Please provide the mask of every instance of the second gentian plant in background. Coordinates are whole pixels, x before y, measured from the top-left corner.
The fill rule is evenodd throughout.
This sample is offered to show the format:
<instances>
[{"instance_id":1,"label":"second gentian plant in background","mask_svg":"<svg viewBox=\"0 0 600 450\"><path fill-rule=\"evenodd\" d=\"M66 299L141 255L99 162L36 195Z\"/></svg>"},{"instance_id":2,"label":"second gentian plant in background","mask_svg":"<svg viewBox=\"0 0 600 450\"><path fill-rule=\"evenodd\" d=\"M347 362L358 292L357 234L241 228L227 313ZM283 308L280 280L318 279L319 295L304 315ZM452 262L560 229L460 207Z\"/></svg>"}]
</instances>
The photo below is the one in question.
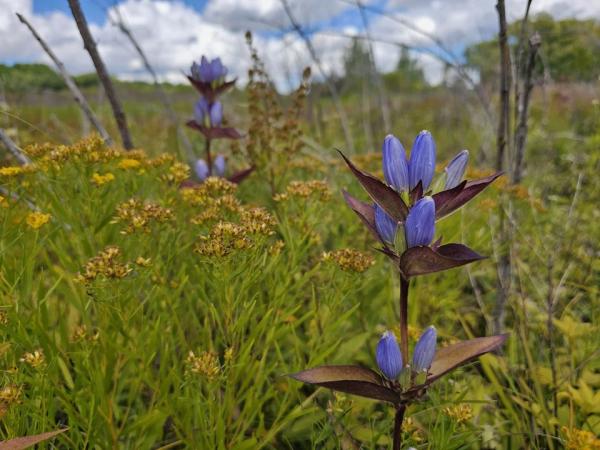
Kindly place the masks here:
<instances>
[{"instance_id":1,"label":"second gentian plant in background","mask_svg":"<svg viewBox=\"0 0 600 450\"><path fill-rule=\"evenodd\" d=\"M382 148L384 182L354 166L350 160L341 154L351 171L371 198L372 203L365 203L344 192L345 200L381 245L380 251L390 258L397 269L400 282L400 344L391 331L386 331L376 346L376 362L380 372L356 365L321 366L296 373L291 376L303 382L390 403L395 409L393 440L393 450L401 449L402 424L407 406L424 395L431 384L447 373L481 355L499 348L506 339L506 335L482 337L460 342L437 349L437 333L434 326L427 327L416 344L411 359L408 342L408 304L410 281L414 277L450 269L484 259L478 253L460 243L442 244L441 238L435 240L436 221L454 212L482 191L502 173L497 173L489 177L472 181L463 180L469 153L463 149L446 167L443 178L434 184L436 157L435 143L429 131L422 131L415 139L409 159L399 140L391 134L386 137ZM440 183L444 185L442 190L434 192Z\"/></svg>"},{"instance_id":2,"label":"second gentian plant in background","mask_svg":"<svg viewBox=\"0 0 600 450\"><path fill-rule=\"evenodd\" d=\"M212 151L212 141L216 139L239 139L243 136L235 128L223 126L223 109L219 96L234 86L237 80L225 81L228 71L219 58L210 61L203 55L199 63L193 62L188 79L201 95L194 107L194 119L187 122L188 126L200 132L205 138L204 158L197 159L192 165L197 178L201 182L210 176L224 177L226 172L226 163L225 156L220 154L213 158ZM227 178L231 181L238 183L252 172L252 167L232 174Z\"/></svg>"}]
</instances>

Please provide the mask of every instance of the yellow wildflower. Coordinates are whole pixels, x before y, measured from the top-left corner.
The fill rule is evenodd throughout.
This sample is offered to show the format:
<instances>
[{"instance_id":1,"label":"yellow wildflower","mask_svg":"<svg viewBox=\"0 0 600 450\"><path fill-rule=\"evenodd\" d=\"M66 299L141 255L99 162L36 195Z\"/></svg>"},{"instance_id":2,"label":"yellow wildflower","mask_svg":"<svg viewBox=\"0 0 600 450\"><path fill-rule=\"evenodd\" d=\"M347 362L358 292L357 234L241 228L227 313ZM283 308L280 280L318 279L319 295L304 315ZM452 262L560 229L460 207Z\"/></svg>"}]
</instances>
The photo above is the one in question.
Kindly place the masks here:
<instances>
[{"instance_id":1,"label":"yellow wildflower","mask_svg":"<svg viewBox=\"0 0 600 450\"><path fill-rule=\"evenodd\" d=\"M469 421L473 416L473 410L470 404L459 404L458 405L450 406L443 409L444 414L453 419L456 423L460 424Z\"/></svg>"},{"instance_id":2,"label":"yellow wildflower","mask_svg":"<svg viewBox=\"0 0 600 450\"><path fill-rule=\"evenodd\" d=\"M203 375L209 379L213 379L216 378L220 371L220 365L217 356L212 352L203 351L200 355L196 356L193 351L190 351L186 359L187 371L191 373Z\"/></svg>"},{"instance_id":3,"label":"yellow wildflower","mask_svg":"<svg viewBox=\"0 0 600 450\"><path fill-rule=\"evenodd\" d=\"M111 173L109 172L103 175L102 175L98 173L93 173L91 181L98 186L104 185L105 184L115 179L115 176Z\"/></svg>"},{"instance_id":4,"label":"yellow wildflower","mask_svg":"<svg viewBox=\"0 0 600 450\"><path fill-rule=\"evenodd\" d=\"M41 366L45 363L45 358L42 350L40 349L31 352L27 352L20 358L20 362L26 363L27 364L34 368L37 368Z\"/></svg>"},{"instance_id":5,"label":"yellow wildflower","mask_svg":"<svg viewBox=\"0 0 600 450\"><path fill-rule=\"evenodd\" d=\"M108 246L96 256L90 259L85 265L82 273L78 275L77 279L85 283L90 282L99 277L118 279L126 277L132 270L129 266L129 264L123 264L117 260L121 252L119 248L115 246Z\"/></svg>"},{"instance_id":6,"label":"yellow wildflower","mask_svg":"<svg viewBox=\"0 0 600 450\"><path fill-rule=\"evenodd\" d=\"M9 177L13 177L22 174L24 171L23 167L19 166L8 166L6 167L0 167L0 176Z\"/></svg>"},{"instance_id":7,"label":"yellow wildflower","mask_svg":"<svg viewBox=\"0 0 600 450\"><path fill-rule=\"evenodd\" d=\"M0 195L0 207L4 208L8 208L9 207L9 203L6 197Z\"/></svg>"},{"instance_id":8,"label":"yellow wildflower","mask_svg":"<svg viewBox=\"0 0 600 450\"><path fill-rule=\"evenodd\" d=\"M566 440L566 450L600 450L600 440L592 432L575 428L569 429L566 427L562 427L561 431L565 434Z\"/></svg>"},{"instance_id":9,"label":"yellow wildflower","mask_svg":"<svg viewBox=\"0 0 600 450\"><path fill-rule=\"evenodd\" d=\"M291 197L301 198L305 199L309 197L314 198L321 201L325 201L329 199L331 195L329 188L325 182L320 180L312 180L310 181L292 181L286 188L284 193L276 194L273 199L277 202L282 202L287 200Z\"/></svg>"},{"instance_id":10,"label":"yellow wildflower","mask_svg":"<svg viewBox=\"0 0 600 450\"><path fill-rule=\"evenodd\" d=\"M374 264L374 260L372 256L350 248L346 248L329 252L323 252L321 260L324 261L331 261L337 264L342 270L362 273Z\"/></svg>"},{"instance_id":11,"label":"yellow wildflower","mask_svg":"<svg viewBox=\"0 0 600 450\"><path fill-rule=\"evenodd\" d=\"M136 258L135 263L140 266L143 267L149 267L151 264L151 259L149 258L144 258L141 256L140 256Z\"/></svg>"},{"instance_id":12,"label":"yellow wildflower","mask_svg":"<svg viewBox=\"0 0 600 450\"><path fill-rule=\"evenodd\" d=\"M121 160L118 164L118 168L126 170L139 168L141 166L141 162L139 160L130 158L126 158Z\"/></svg>"},{"instance_id":13,"label":"yellow wildflower","mask_svg":"<svg viewBox=\"0 0 600 450\"><path fill-rule=\"evenodd\" d=\"M27 215L26 220L27 225L33 229L38 229L50 221L51 215L39 212L32 212Z\"/></svg>"}]
</instances>

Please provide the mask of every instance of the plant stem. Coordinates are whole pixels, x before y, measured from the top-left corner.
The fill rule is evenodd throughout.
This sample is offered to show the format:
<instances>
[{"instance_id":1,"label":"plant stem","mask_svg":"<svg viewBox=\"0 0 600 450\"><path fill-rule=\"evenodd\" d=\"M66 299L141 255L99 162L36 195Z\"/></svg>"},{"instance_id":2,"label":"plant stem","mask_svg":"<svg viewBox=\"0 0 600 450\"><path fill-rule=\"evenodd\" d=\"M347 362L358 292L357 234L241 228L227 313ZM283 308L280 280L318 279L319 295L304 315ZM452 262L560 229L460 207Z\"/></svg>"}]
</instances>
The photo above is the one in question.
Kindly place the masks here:
<instances>
[{"instance_id":1,"label":"plant stem","mask_svg":"<svg viewBox=\"0 0 600 450\"><path fill-rule=\"evenodd\" d=\"M401 450L402 442L402 426L406 405L400 404L396 409L394 428L393 441L393 450Z\"/></svg>"},{"instance_id":2,"label":"plant stem","mask_svg":"<svg viewBox=\"0 0 600 450\"><path fill-rule=\"evenodd\" d=\"M205 148L206 160L208 168L208 172L209 176L212 175L212 162L210 149L211 145L211 139L207 138L205 140Z\"/></svg>"},{"instance_id":3,"label":"plant stem","mask_svg":"<svg viewBox=\"0 0 600 450\"><path fill-rule=\"evenodd\" d=\"M400 323L401 345L401 351L403 358L403 366L407 366L409 353L408 350L408 303L409 281L401 275L400 278Z\"/></svg>"}]
</instances>

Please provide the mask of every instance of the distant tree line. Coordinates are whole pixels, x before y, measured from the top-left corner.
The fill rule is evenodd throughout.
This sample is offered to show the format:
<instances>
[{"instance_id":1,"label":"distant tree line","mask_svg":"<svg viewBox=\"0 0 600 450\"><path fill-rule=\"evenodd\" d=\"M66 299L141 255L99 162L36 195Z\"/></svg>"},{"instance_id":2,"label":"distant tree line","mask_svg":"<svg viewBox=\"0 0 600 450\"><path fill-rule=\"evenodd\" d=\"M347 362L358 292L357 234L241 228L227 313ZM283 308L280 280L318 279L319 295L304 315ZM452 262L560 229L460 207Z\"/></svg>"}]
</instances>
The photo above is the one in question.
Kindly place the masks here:
<instances>
[{"instance_id":1,"label":"distant tree line","mask_svg":"<svg viewBox=\"0 0 600 450\"><path fill-rule=\"evenodd\" d=\"M589 82L598 80L600 76L600 22L593 20L579 20L573 19L555 20L548 14L542 13L533 17L528 23L527 34L531 35L535 31L539 33L543 44L536 68L537 75L547 72L554 81L572 81ZM481 83L487 83L495 81L498 77L498 39L487 40L466 48L465 55L467 65L479 72ZM509 25L508 30L510 47L514 56L521 32L521 21L516 21Z\"/></svg>"},{"instance_id":2,"label":"distant tree line","mask_svg":"<svg viewBox=\"0 0 600 450\"><path fill-rule=\"evenodd\" d=\"M16 64L11 66L0 64L0 82L7 92L22 92L28 90L60 90L65 89L65 85L62 79L55 71L45 64ZM73 77L80 88L90 87L98 85L98 79L95 73L89 73Z\"/></svg>"}]
</instances>

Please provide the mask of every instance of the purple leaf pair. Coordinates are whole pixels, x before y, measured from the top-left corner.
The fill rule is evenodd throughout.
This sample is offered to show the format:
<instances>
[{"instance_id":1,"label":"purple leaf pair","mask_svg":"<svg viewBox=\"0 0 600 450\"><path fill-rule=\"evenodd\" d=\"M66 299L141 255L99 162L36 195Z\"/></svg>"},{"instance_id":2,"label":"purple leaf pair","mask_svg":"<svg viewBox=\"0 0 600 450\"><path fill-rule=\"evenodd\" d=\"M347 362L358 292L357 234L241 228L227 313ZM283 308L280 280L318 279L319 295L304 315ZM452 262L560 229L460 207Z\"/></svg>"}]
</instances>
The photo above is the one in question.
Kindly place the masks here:
<instances>
[{"instance_id":1,"label":"purple leaf pair","mask_svg":"<svg viewBox=\"0 0 600 450\"><path fill-rule=\"evenodd\" d=\"M295 379L305 383L321 386L338 391L361 396L372 399L385 401L397 405L420 397L431 383L453 370L486 353L496 350L505 342L507 334L488 337L476 338L440 348L436 352L424 382L405 391L401 390L397 384L391 382L374 371L365 367L350 365L316 367L290 375Z\"/></svg>"}]
</instances>

